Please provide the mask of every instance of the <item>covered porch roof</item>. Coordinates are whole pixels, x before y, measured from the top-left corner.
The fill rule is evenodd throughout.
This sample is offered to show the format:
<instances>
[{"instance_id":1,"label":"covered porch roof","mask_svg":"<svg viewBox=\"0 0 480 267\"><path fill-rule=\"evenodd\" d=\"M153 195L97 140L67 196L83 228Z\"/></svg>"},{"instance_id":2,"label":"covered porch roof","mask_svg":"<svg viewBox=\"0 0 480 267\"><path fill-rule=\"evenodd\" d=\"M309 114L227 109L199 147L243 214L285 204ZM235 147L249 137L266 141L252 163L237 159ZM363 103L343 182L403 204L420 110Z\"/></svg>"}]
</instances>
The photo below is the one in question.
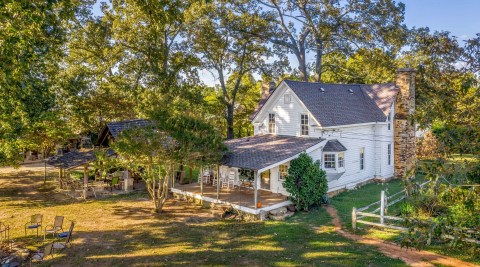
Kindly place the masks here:
<instances>
[{"instance_id":1,"label":"covered porch roof","mask_svg":"<svg viewBox=\"0 0 480 267\"><path fill-rule=\"evenodd\" d=\"M60 156L57 156L47 159L46 163L57 168L64 169L72 169L86 164L92 162L96 160L96 156L93 149L80 149L82 150L72 151L64 154ZM114 150L108 149L106 154L110 156L114 154Z\"/></svg>"},{"instance_id":2,"label":"covered porch roof","mask_svg":"<svg viewBox=\"0 0 480 267\"><path fill-rule=\"evenodd\" d=\"M261 170L280 162L287 160L317 145L326 139L276 135L267 134L265 135L258 135L250 137L228 140L225 143L229 150L220 163L226 166L254 170Z\"/></svg>"}]
</instances>

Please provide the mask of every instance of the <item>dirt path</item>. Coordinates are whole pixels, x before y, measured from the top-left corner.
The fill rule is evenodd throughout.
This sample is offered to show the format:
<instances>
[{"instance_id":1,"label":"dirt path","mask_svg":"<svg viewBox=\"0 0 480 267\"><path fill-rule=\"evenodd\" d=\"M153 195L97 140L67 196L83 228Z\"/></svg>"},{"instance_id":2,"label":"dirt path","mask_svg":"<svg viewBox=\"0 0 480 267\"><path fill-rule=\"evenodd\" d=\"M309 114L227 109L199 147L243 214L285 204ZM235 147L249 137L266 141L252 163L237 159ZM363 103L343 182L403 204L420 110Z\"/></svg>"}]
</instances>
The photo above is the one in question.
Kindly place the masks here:
<instances>
[{"instance_id":1,"label":"dirt path","mask_svg":"<svg viewBox=\"0 0 480 267\"><path fill-rule=\"evenodd\" d=\"M451 266L473 267L477 265L453 258L427 251L422 250L418 251L418 250L405 249L391 242L379 239L361 236L342 230L337 211L334 207L330 206L325 208L332 218L332 223L334 226L336 231L345 237L360 243L374 246L381 252L388 257L400 259L411 266L420 267L426 267L435 266L434 263L442 265Z\"/></svg>"}]
</instances>

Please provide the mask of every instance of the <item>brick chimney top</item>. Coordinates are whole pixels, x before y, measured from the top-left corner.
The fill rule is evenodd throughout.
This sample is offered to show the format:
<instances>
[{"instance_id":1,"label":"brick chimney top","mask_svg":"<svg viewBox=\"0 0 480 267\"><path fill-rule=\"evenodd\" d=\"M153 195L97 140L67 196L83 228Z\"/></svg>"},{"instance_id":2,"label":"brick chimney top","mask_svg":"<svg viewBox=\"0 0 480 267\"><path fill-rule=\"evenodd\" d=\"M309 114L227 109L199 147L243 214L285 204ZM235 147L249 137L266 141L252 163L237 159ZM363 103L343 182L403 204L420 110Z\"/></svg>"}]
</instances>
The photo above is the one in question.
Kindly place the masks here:
<instances>
[{"instance_id":1,"label":"brick chimney top","mask_svg":"<svg viewBox=\"0 0 480 267\"><path fill-rule=\"evenodd\" d=\"M400 68L396 71L397 73L404 72L415 72L415 69L411 68Z\"/></svg>"}]
</instances>

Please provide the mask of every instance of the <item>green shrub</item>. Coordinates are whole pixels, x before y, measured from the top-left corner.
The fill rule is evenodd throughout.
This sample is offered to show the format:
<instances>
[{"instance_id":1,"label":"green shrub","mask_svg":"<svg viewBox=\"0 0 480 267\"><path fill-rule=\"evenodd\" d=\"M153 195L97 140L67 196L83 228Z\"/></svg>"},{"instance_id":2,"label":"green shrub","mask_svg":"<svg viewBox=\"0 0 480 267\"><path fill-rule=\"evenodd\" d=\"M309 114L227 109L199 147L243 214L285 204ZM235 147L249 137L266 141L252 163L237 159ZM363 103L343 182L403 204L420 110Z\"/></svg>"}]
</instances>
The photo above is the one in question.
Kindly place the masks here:
<instances>
[{"instance_id":1,"label":"green shrub","mask_svg":"<svg viewBox=\"0 0 480 267\"><path fill-rule=\"evenodd\" d=\"M283 185L290 194L291 195L291 199L296 205L298 209L304 210L308 210L308 208L315 204L320 204L324 195L326 194L328 187L325 171L320 168L319 162L313 162L312 158L304 152L297 159L292 160L286 177Z\"/></svg>"}]
</instances>

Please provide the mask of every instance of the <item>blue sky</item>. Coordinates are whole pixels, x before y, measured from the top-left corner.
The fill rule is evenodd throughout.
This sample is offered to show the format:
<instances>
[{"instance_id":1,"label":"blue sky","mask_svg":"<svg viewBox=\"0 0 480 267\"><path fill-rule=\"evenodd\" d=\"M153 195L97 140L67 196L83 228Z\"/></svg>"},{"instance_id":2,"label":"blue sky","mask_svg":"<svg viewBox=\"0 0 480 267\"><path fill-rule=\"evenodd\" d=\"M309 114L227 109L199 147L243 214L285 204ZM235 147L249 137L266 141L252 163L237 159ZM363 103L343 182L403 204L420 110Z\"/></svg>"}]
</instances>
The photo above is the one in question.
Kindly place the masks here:
<instances>
[{"instance_id":1,"label":"blue sky","mask_svg":"<svg viewBox=\"0 0 480 267\"><path fill-rule=\"evenodd\" d=\"M462 40L474 37L476 33L480 33L480 0L400 0L406 5L405 10L405 22L409 28L414 27L428 27L432 30L445 30L450 32L455 36Z\"/></svg>"}]
</instances>

